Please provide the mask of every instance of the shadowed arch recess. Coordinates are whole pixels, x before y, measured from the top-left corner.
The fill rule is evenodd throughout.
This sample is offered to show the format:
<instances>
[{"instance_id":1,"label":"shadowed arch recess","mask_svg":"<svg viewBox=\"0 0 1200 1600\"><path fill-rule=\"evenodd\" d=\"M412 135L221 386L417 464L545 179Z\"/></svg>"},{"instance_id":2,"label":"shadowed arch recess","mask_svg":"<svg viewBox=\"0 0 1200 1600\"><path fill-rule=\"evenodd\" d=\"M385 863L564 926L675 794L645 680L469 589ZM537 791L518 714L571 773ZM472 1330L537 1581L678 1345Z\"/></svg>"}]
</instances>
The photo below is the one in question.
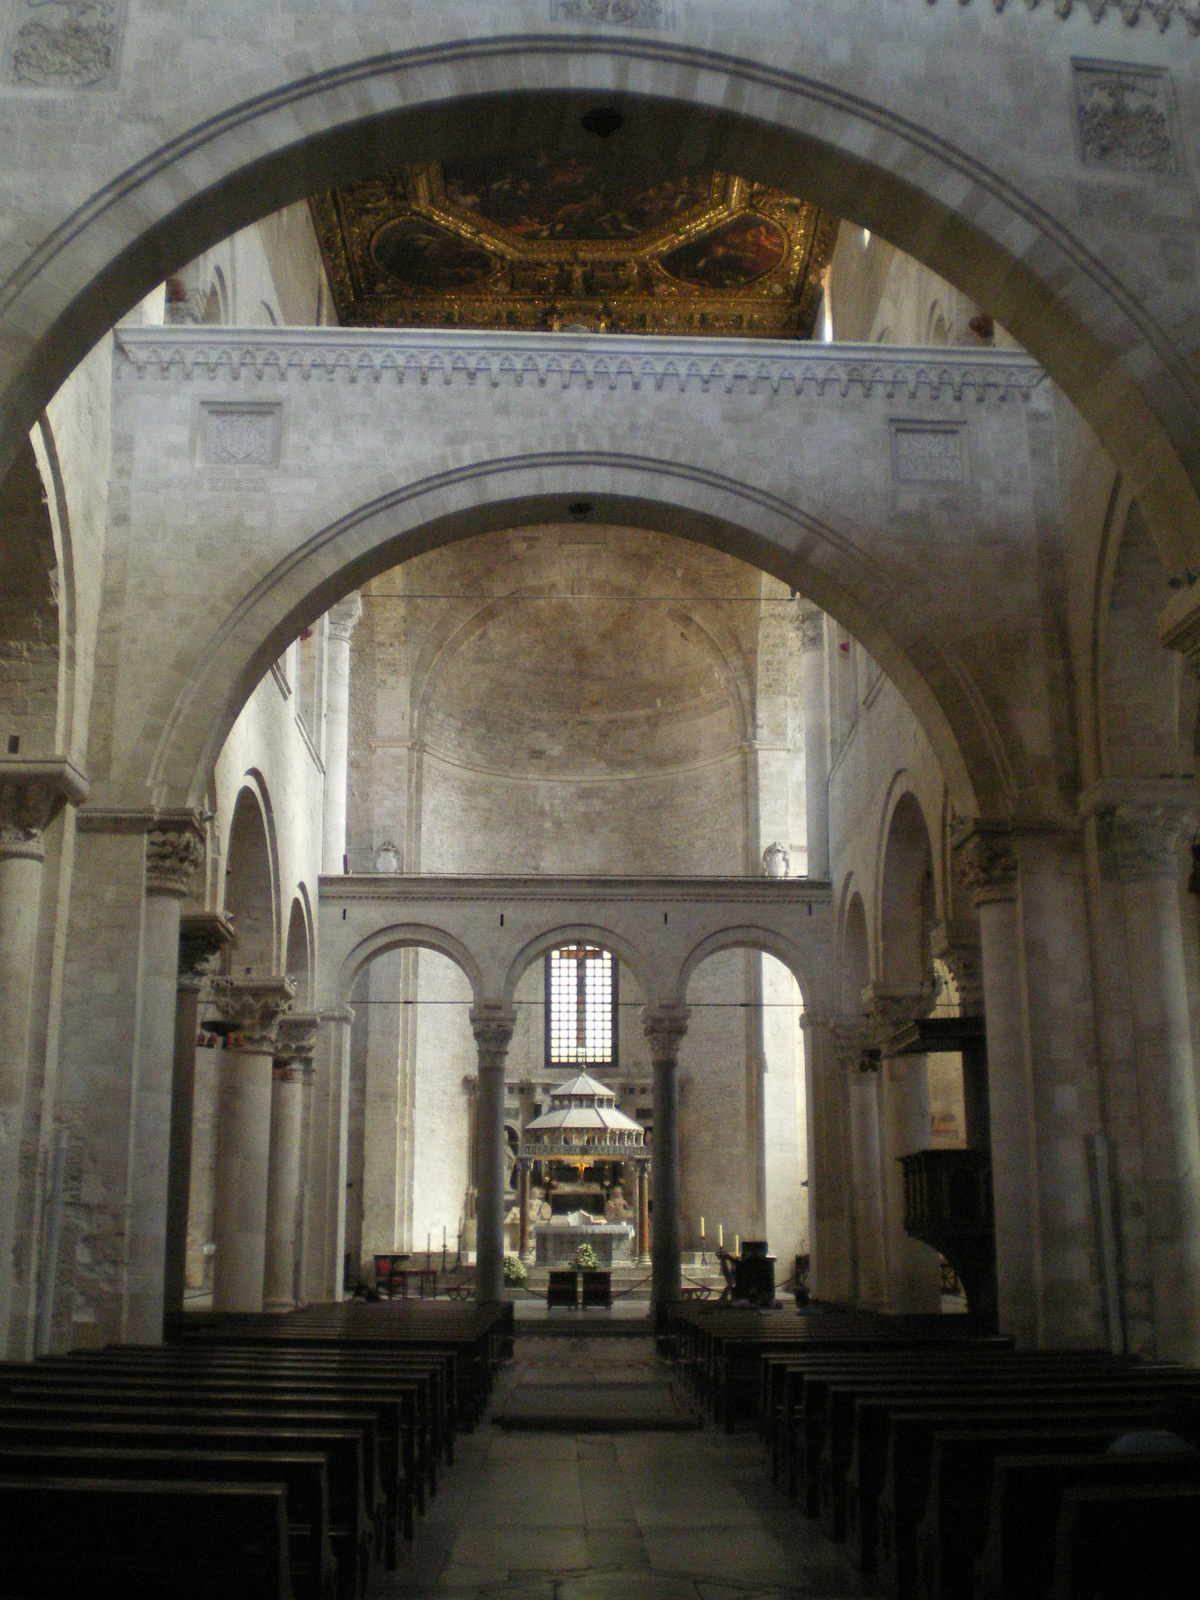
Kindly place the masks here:
<instances>
[{"instance_id":1,"label":"shadowed arch recess","mask_svg":"<svg viewBox=\"0 0 1200 1600\"><path fill-rule=\"evenodd\" d=\"M407 948L426 948L444 955L458 967L466 978L472 990L472 1004L477 1007L485 1001L484 983L478 962L468 948L450 933L431 925L423 924L395 924L375 931L356 945L343 960L336 982L336 1003L340 1009L347 1006L359 975L372 960L392 950Z\"/></svg>"},{"instance_id":2,"label":"shadowed arch recess","mask_svg":"<svg viewBox=\"0 0 1200 1600\"><path fill-rule=\"evenodd\" d=\"M674 1005L686 1010L689 981L696 969L709 957L721 952L738 949L758 951L772 956L790 971L800 988L805 1007L814 1003L813 997L821 991L820 979L808 953L801 947L772 930L750 925L742 925L720 930L704 939L690 951L683 964L675 988Z\"/></svg>"}]
</instances>

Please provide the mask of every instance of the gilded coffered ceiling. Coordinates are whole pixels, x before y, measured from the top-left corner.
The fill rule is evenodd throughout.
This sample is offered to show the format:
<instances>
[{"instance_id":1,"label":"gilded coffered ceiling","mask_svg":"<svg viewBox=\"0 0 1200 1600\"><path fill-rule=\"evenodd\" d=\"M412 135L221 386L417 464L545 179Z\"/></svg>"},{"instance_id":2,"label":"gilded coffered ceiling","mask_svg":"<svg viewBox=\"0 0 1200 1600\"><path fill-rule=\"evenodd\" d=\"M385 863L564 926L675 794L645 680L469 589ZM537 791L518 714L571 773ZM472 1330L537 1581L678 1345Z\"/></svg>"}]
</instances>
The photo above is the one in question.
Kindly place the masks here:
<instances>
[{"instance_id":1,"label":"gilded coffered ceiling","mask_svg":"<svg viewBox=\"0 0 1200 1600\"><path fill-rule=\"evenodd\" d=\"M462 159L405 168L389 178L355 181L310 201L341 323L349 325L589 330L810 338L836 233L837 219L798 198L713 170L681 171L672 161L604 151Z\"/></svg>"}]
</instances>

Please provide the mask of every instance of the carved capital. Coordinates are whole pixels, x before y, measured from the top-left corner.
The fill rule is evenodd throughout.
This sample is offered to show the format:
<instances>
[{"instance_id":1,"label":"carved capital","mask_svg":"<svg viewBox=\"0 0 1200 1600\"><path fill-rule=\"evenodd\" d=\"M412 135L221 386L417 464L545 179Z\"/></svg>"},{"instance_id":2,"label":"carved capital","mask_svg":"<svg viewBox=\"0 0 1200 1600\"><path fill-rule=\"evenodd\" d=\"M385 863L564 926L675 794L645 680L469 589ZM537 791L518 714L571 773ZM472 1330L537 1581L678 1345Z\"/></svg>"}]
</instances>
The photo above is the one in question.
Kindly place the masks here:
<instances>
[{"instance_id":1,"label":"carved capital","mask_svg":"<svg viewBox=\"0 0 1200 1600\"><path fill-rule=\"evenodd\" d=\"M878 1057L869 1051L869 1031L867 1018L863 1016L840 1016L829 1020L829 1033L834 1054L840 1066L848 1072L856 1070L878 1070Z\"/></svg>"},{"instance_id":2,"label":"carved capital","mask_svg":"<svg viewBox=\"0 0 1200 1600\"><path fill-rule=\"evenodd\" d=\"M258 979L217 978L212 983L212 998L221 1015L221 1026L212 1030L225 1033L227 1049L253 1054L275 1055L279 1020L289 1011L295 995L295 983L287 977L270 977Z\"/></svg>"},{"instance_id":3,"label":"carved capital","mask_svg":"<svg viewBox=\"0 0 1200 1600\"><path fill-rule=\"evenodd\" d=\"M208 979L216 974L221 951L235 941L232 920L219 912L183 912L180 921L178 987L188 989L197 989Z\"/></svg>"},{"instance_id":4,"label":"carved capital","mask_svg":"<svg viewBox=\"0 0 1200 1600\"><path fill-rule=\"evenodd\" d=\"M823 649L825 641L825 622L824 613L819 610L803 608L798 611L795 625L801 639L802 651L814 651Z\"/></svg>"},{"instance_id":5,"label":"carved capital","mask_svg":"<svg viewBox=\"0 0 1200 1600\"><path fill-rule=\"evenodd\" d=\"M147 895L161 895L182 898L186 896L194 873L204 860L206 845L202 826L194 812L157 816L147 829L146 848L145 886Z\"/></svg>"},{"instance_id":6,"label":"carved capital","mask_svg":"<svg viewBox=\"0 0 1200 1600\"><path fill-rule=\"evenodd\" d=\"M1080 812L1097 817L1101 846L1111 870L1124 882L1146 881L1158 878L1178 879L1180 871L1179 851L1183 837L1193 835L1200 820L1200 790L1192 780L1109 780L1095 784L1080 797Z\"/></svg>"},{"instance_id":7,"label":"carved capital","mask_svg":"<svg viewBox=\"0 0 1200 1600\"><path fill-rule=\"evenodd\" d=\"M470 1015L471 1024L477 1048L480 1073L486 1070L503 1070L516 1019L515 1014L498 1008L472 1008Z\"/></svg>"},{"instance_id":8,"label":"carved capital","mask_svg":"<svg viewBox=\"0 0 1200 1600\"><path fill-rule=\"evenodd\" d=\"M318 1012L287 1012L280 1017L276 1028L274 1053L277 1075L310 1077L318 1031L322 1021L322 1014Z\"/></svg>"},{"instance_id":9,"label":"carved capital","mask_svg":"<svg viewBox=\"0 0 1200 1600\"><path fill-rule=\"evenodd\" d=\"M0 757L0 859L26 859L40 861L44 858L44 831L67 803L79 804L87 795L88 783L70 762L56 759L40 760Z\"/></svg>"},{"instance_id":10,"label":"carved capital","mask_svg":"<svg viewBox=\"0 0 1200 1600\"><path fill-rule=\"evenodd\" d=\"M939 923L932 929L931 954L945 963L954 982L957 993L960 1014L966 1016L983 1015L983 987L982 950L977 940Z\"/></svg>"},{"instance_id":11,"label":"carved capital","mask_svg":"<svg viewBox=\"0 0 1200 1600\"><path fill-rule=\"evenodd\" d=\"M660 1010L646 1010L643 1014L643 1027L654 1065L676 1065L680 1044L687 1032L689 1015L686 1010L665 1008Z\"/></svg>"},{"instance_id":12,"label":"carved capital","mask_svg":"<svg viewBox=\"0 0 1200 1600\"><path fill-rule=\"evenodd\" d=\"M928 1014L935 998L933 985L929 984L918 989L888 990L870 985L863 989L863 1001L869 1017L869 1031L871 1044L885 1057L888 1053L888 1044L893 1035L919 1018Z\"/></svg>"},{"instance_id":13,"label":"carved capital","mask_svg":"<svg viewBox=\"0 0 1200 1600\"><path fill-rule=\"evenodd\" d=\"M973 819L956 828L953 843L955 862L960 881L971 895L976 906L1016 898L1018 878L1018 859L1010 828L1005 823Z\"/></svg>"},{"instance_id":14,"label":"carved capital","mask_svg":"<svg viewBox=\"0 0 1200 1600\"><path fill-rule=\"evenodd\" d=\"M360 593L355 591L334 605L328 613L329 638L348 644L362 616L362 601Z\"/></svg>"}]
</instances>

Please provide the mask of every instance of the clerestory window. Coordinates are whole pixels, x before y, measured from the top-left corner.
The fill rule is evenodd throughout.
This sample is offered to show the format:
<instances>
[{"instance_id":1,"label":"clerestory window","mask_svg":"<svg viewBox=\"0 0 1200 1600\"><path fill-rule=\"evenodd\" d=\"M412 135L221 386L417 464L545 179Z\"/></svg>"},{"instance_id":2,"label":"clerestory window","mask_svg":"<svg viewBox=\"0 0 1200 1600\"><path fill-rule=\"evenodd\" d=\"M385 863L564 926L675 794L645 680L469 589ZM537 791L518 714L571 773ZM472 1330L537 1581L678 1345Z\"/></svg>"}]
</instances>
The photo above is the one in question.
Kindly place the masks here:
<instances>
[{"instance_id":1,"label":"clerestory window","mask_svg":"<svg viewBox=\"0 0 1200 1600\"><path fill-rule=\"evenodd\" d=\"M548 1067L587 1067L614 1066L617 1062L618 965L610 952L596 946L577 945L551 950L546 959L546 1062Z\"/></svg>"}]
</instances>

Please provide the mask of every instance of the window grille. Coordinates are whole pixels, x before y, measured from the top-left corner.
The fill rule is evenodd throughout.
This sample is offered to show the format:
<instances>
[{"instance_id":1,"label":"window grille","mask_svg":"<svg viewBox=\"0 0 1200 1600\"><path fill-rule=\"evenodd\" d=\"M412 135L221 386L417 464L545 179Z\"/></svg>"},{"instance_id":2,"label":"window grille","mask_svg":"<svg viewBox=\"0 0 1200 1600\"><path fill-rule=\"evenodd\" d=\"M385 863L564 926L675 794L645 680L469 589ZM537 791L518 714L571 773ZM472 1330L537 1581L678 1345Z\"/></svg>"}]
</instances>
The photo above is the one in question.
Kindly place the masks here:
<instances>
[{"instance_id":1,"label":"window grille","mask_svg":"<svg viewBox=\"0 0 1200 1600\"><path fill-rule=\"evenodd\" d=\"M549 951L546 964L546 1062L549 1067L611 1066L617 1064L618 965L610 952L594 946L568 946Z\"/></svg>"}]
</instances>

